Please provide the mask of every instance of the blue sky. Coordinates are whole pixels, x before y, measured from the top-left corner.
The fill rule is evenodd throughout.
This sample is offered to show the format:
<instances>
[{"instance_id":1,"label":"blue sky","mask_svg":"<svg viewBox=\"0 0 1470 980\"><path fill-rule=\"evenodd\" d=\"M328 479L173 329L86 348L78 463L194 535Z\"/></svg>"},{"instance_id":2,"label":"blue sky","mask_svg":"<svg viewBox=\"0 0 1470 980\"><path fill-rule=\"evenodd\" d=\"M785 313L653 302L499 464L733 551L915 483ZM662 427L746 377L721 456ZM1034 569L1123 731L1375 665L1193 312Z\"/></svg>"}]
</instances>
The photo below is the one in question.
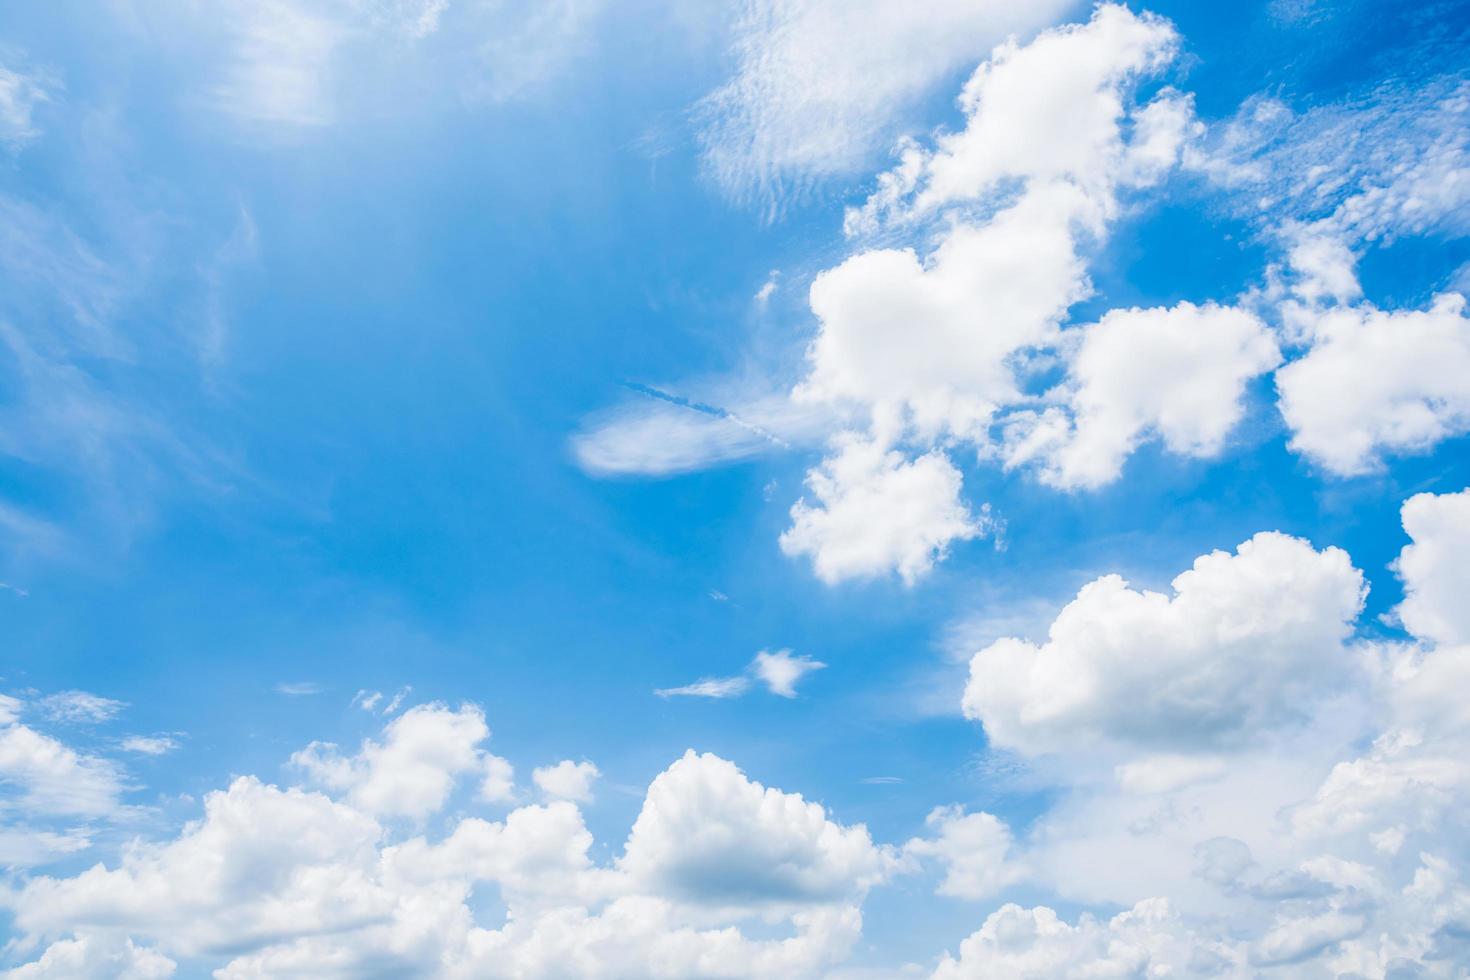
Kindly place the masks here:
<instances>
[{"instance_id":1,"label":"blue sky","mask_svg":"<svg viewBox=\"0 0 1470 980\"><path fill-rule=\"evenodd\" d=\"M1462 612L1470 531L1470 88L1466 5L1277 0L1240 5L770 0L724 3L444 0L112 1L97 5L12 5L0 17L0 906L6 976L846 976L1462 976L1470 961L1470 842L1453 817L1470 803L1470 623Z\"/></svg>"}]
</instances>

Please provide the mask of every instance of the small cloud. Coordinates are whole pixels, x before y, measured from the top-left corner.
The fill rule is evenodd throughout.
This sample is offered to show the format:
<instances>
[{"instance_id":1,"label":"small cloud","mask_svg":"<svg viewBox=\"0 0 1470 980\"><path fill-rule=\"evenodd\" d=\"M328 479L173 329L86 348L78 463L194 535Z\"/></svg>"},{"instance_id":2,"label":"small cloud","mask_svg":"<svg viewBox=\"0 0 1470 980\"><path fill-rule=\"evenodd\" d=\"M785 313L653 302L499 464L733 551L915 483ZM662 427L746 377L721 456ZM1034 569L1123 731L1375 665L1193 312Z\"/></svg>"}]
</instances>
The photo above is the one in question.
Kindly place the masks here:
<instances>
[{"instance_id":1,"label":"small cloud","mask_svg":"<svg viewBox=\"0 0 1470 980\"><path fill-rule=\"evenodd\" d=\"M155 756L166 754L178 748L178 743L174 738L167 736L142 736L134 735L124 738L120 744L120 748L125 751Z\"/></svg>"},{"instance_id":2,"label":"small cloud","mask_svg":"<svg viewBox=\"0 0 1470 980\"><path fill-rule=\"evenodd\" d=\"M716 589L710 589L707 594L710 599L717 602L729 602L729 596L721 591Z\"/></svg>"},{"instance_id":3,"label":"small cloud","mask_svg":"<svg viewBox=\"0 0 1470 980\"><path fill-rule=\"evenodd\" d=\"M726 677L705 678L690 684L679 687L656 689L654 693L661 698L684 696L720 699L743 696L750 689L752 677L763 683L771 693L787 698L796 697L796 685L805 674L825 668L825 664L807 656L793 656L788 649L772 653L762 650L747 667L744 674Z\"/></svg>"},{"instance_id":4,"label":"small cloud","mask_svg":"<svg viewBox=\"0 0 1470 980\"><path fill-rule=\"evenodd\" d=\"M592 784L601 774L595 764L585 761L574 763L569 760L564 760L554 766L537 768L533 772L532 778L537 787L547 798L589 803L592 799Z\"/></svg>"},{"instance_id":5,"label":"small cloud","mask_svg":"<svg viewBox=\"0 0 1470 980\"><path fill-rule=\"evenodd\" d=\"M110 720L127 705L123 702L98 696L87 692L74 690L57 693L46 697L37 702L37 707L43 715L53 721L77 724L97 724Z\"/></svg>"},{"instance_id":6,"label":"small cloud","mask_svg":"<svg viewBox=\"0 0 1470 980\"><path fill-rule=\"evenodd\" d=\"M375 691L359 690L350 703L353 706L359 707L366 711L372 712L383 696L381 692Z\"/></svg>"},{"instance_id":7,"label":"small cloud","mask_svg":"<svg viewBox=\"0 0 1470 980\"><path fill-rule=\"evenodd\" d=\"M905 781L900 777L892 776L872 776L861 779L860 783L868 785L890 785L901 784Z\"/></svg>"},{"instance_id":8,"label":"small cloud","mask_svg":"<svg viewBox=\"0 0 1470 980\"><path fill-rule=\"evenodd\" d=\"M745 693L749 687L749 680L743 676L720 678L705 678L691 684L672 688L656 689L654 693L661 698L682 696L701 697L719 699L737 697Z\"/></svg>"},{"instance_id":9,"label":"small cloud","mask_svg":"<svg viewBox=\"0 0 1470 980\"><path fill-rule=\"evenodd\" d=\"M396 693L383 710L383 715L391 715L398 709L403 702L405 698L412 690L412 686L405 686Z\"/></svg>"},{"instance_id":10,"label":"small cloud","mask_svg":"<svg viewBox=\"0 0 1470 980\"><path fill-rule=\"evenodd\" d=\"M7 591L21 598L25 598L29 596L28 590L20 587L14 586L8 583L0 582L0 591Z\"/></svg>"},{"instance_id":11,"label":"small cloud","mask_svg":"<svg viewBox=\"0 0 1470 980\"><path fill-rule=\"evenodd\" d=\"M767 279L754 296L755 303L761 307L765 307L778 287L780 275L779 270L772 270Z\"/></svg>"},{"instance_id":12,"label":"small cloud","mask_svg":"<svg viewBox=\"0 0 1470 980\"><path fill-rule=\"evenodd\" d=\"M322 692L323 688L315 682L283 682L276 685L276 691L281 694L294 697L299 696L315 695Z\"/></svg>"},{"instance_id":13,"label":"small cloud","mask_svg":"<svg viewBox=\"0 0 1470 980\"><path fill-rule=\"evenodd\" d=\"M781 650L774 653L760 651L749 668L767 687L772 693L782 697L791 698L796 697L796 684L808 673L825 668L826 664L807 656L793 656L789 650Z\"/></svg>"}]
</instances>

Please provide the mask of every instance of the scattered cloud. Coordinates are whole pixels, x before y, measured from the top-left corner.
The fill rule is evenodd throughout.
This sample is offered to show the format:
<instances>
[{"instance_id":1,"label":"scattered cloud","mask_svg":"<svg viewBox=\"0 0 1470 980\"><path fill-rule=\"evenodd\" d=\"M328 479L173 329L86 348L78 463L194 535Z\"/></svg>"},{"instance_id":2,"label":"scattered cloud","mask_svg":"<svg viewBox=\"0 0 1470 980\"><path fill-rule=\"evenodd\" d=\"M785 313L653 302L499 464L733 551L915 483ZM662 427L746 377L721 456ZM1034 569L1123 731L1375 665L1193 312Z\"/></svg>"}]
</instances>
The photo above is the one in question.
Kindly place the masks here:
<instances>
[{"instance_id":1,"label":"scattered cloud","mask_svg":"<svg viewBox=\"0 0 1470 980\"><path fill-rule=\"evenodd\" d=\"M126 707L126 703L86 692L72 690L48 695L35 702L36 709L44 716L53 721L76 724L97 724L110 720Z\"/></svg>"},{"instance_id":2,"label":"scattered cloud","mask_svg":"<svg viewBox=\"0 0 1470 980\"><path fill-rule=\"evenodd\" d=\"M761 683L773 694L786 698L797 697L796 686L806 674L825 668L826 664L805 655L795 656L788 649L773 652L760 651L748 666L744 674L727 677L705 678L688 685L670 688L656 689L654 693L661 698L680 697L698 697L721 699L740 697L750 690L753 680Z\"/></svg>"},{"instance_id":3,"label":"scattered cloud","mask_svg":"<svg viewBox=\"0 0 1470 980\"><path fill-rule=\"evenodd\" d=\"M164 735L146 736L132 735L124 738L120 743L120 748L125 751L154 756L164 755L177 749L179 744L176 738Z\"/></svg>"}]
</instances>

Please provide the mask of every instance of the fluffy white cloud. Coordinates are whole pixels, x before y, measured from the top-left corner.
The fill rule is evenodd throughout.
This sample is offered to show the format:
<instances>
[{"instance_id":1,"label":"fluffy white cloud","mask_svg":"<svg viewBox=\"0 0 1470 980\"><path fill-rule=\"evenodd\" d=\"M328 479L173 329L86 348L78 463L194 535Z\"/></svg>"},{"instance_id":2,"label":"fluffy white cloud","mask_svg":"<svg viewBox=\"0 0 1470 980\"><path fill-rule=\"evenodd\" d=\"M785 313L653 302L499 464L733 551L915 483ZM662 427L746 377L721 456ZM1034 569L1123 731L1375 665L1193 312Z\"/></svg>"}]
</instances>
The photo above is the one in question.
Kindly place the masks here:
<instances>
[{"instance_id":1,"label":"fluffy white cloud","mask_svg":"<svg viewBox=\"0 0 1470 980\"><path fill-rule=\"evenodd\" d=\"M809 504L804 497L791 508L792 525L779 539L785 554L809 556L818 577L828 583L876 577L895 570L908 585L927 574L953 541L977 538L989 530L988 514L974 517L960 498L962 476L943 453L935 450L910 461L879 443L849 433L837 439L837 452L808 474L807 483L817 503Z\"/></svg>"},{"instance_id":2,"label":"fluffy white cloud","mask_svg":"<svg viewBox=\"0 0 1470 980\"><path fill-rule=\"evenodd\" d=\"M74 928L119 927L169 940L167 949L189 954L286 940L296 935L360 926L389 913L392 900L371 882L371 867L382 831L371 817L315 794L264 785L252 777L239 777L227 791L211 793L205 802L205 816L171 842L130 848L114 870L97 865L73 878L40 877L30 880L12 901L17 926L32 935L56 935Z\"/></svg>"},{"instance_id":3,"label":"fluffy white cloud","mask_svg":"<svg viewBox=\"0 0 1470 980\"><path fill-rule=\"evenodd\" d=\"M1346 477L1380 468L1384 454L1422 452L1444 439L1470 431L1470 325L1462 295L1449 293L1438 296L1426 310L1385 311L1368 304L1332 308L1319 314L1312 328L1312 345L1306 354L1276 372L1281 412L1292 430L1291 446L1331 472Z\"/></svg>"},{"instance_id":4,"label":"fluffy white cloud","mask_svg":"<svg viewBox=\"0 0 1470 980\"><path fill-rule=\"evenodd\" d=\"M856 900L891 871L892 856L875 846L864 826L845 827L831 821L821 805L750 780L730 762L709 754L700 755L690 751L652 782L618 867L647 889L689 901L721 906L828 903Z\"/></svg>"},{"instance_id":5,"label":"fluffy white cloud","mask_svg":"<svg viewBox=\"0 0 1470 980\"><path fill-rule=\"evenodd\" d=\"M126 787L121 769L109 760L79 753L56 739L21 724L11 724L0 729L0 785L8 785L17 791L20 804L28 813L83 816L106 816L120 807L119 799Z\"/></svg>"},{"instance_id":6,"label":"fluffy white cloud","mask_svg":"<svg viewBox=\"0 0 1470 980\"><path fill-rule=\"evenodd\" d=\"M1221 973L1229 960L1193 942L1165 900L1152 898L1104 922L1084 914L1074 926L1060 919L1052 909L1042 906L1028 909L1009 903L988 917L982 928L962 942L957 959L947 955L933 974L933 980L1045 980L1061 977L1102 977L1206 976Z\"/></svg>"},{"instance_id":7,"label":"fluffy white cloud","mask_svg":"<svg viewBox=\"0 0 1470 980\"><path fill-rule=\"evenodd\" d=\"M399 840L361 805L379 809L376 796L359 793L371 776L339 783L340 799L243 777L205 799L204 815L167 841L131 844L112 867L100 864L72 877L28 877L0 895L26 945L51 944L16 976L165 976L179 958L193 971L218 964L217 977L351 977L374 971L448 978L813 976L850 953L862 925L857 903L895 863L860 827L838 826L816 804L751 782L725 760L690 753L654 781L620 860L599 868L588 856L594 843L575 804L564 800L513 810L499 823L472 816L455 820L437 842L421 835ZM496 885L506 913L494 926L477 923L473 893L479 882ZM479 712L431 706L405 714L425 726L472 720ZM370 740L361 759L343 760L349 769L366 768L406 736L389 726L378 752ZM755 915L774 938L750 939L738 924Z\"/></svg>"},{"instance_id":8,"label":"fluffy white cloud","mask_svg":"<svg viewBox=\"0 0 1470 980\"><path fill-rule=\"evenodd\" d=\"M592 785L600 775L598 767L589 761L575 762L564 760L553 766L536 768L533 772L533 782L546 798L582 802L590 802L593 796Z\"/></svg>"},{"instance_id":9,"label":"fluffy white cloud","mask_svg":"<svg viewBox=\"0 0 1470 980\"><path fill-rule=\"evenodd\" d=\"M377 816L400 816L419 820L441 809L460 776L482 769L487 754L478 746L490 736L482 711L468 704L455 711L439 703L412 708L386 725L383 743L365 740L357 756L344 757L330 743L314 743L291 756L291 763L320 785L346 793L354 805Z\"/></svg>"},{"instance_id":10,"label":"fluffy white cloud","mask_svg":"<svg viewBox=\"0 0 1470 980\"><path fill-rule=\"evenodd\" d=\"M1007 467L1042 460L1042 481L1061 488L1097 487L1116 479L1127 456L1148 436L1157 436L1172 453L1198 457L1216 456L1243 412L1242 398L1247 381L1276 367L1281 352L1266 325L1248 311L1209 304L1201 307L1185 302L1171 308L1113 310L1096 323L1082 328L1062 391L1066 407L1014 416L1007 422L1005 455Z\"/></svg>"},{"instance_id":11,"label":"fluffy white cloud","mask_svg":"<svg viewBox=\"0 0 1470 980\"><path fill-rule=\"evenodd\" d=\"M483 761L484 773L479 792L480 798L488 802L507 802L513 799L515 794L514 775L514 767L509 761L501 757L487 753Z\"/></svg>"},{"instance_id":12,"label":"fluffy white cloud","mask_svg":"<svg viewBox=\"0 0 1470 980\"><path fill-rule=\"evenodd\" d=\"M962 806L953 805L934 809L926 819L926 825L935 836L931 838L916 838L904 845L904 854L911 857L935 860L944 869L944 876L938 888L940 894L970 899L984 898L1021 879L1025 873L1013 860L1013 838L1009 827L997 817L985 812L966 813Z\"/></svg>"},{"instance_id":13,"label":"fluffy white cloud","mask_svg":"<svg viewBox=\"0 0 1470 980\"><path fill-rule=\"evenodd\" d=\"M1103 741L1146 749L1197 749L1238 744L1305 715L1313 701L1342 686L1354 675L1355 663L1343 646L1364 599L1363 580L1345 552L1333 547L1317 552L1306 541L1266 531L1241 544L1235 555L1218 551L1201 557L1172 583L1175 595L1134 591L1121 576L1108 575L1085 586L1056 618L1043 645L1007 637L974 655L963 703L966 716L982 721L992 743L1029 753L1056 751Z\"/></svg>"},{"instance_id":14,"label":"fluffy white cloud","mask_svg":"<svg viewBox=\"0 0 1470 980\"><path fill-rule=\"evenodd\" d=\"M1067 7L1056 0L1027 4L946 1L928 4L921 18L899 0L756 0L746 5L735 31L736 75L701 102L702 141L706 162L716 178L736 195L771 198L785 191L798 191L821 179L849 174L869 161L871 154L891 141L914 103L944 78L975 63L990 47L1010 34L1037 28Z\"/></svg>"},{"instance_id":15,"label":"fluffy white cloud","mask_svg":"<svg viewBox=\"0 0 1470 980\"><path fill-rule=\"evenodd\" d=\"M1008 180L1022 179L1041 185L1062 180L1079 188L1100 207L1109 209L1117 185L1155 179L1177 156L1189 126L1188 103L1169 90L1136 111L1139 131L1125 135L1124 122L1134 115L1128 103L1138 81L1161 70L1175 56L1180 38L1168 22L1149 14L1137 15L1118 4L1101 4L1087 23L1048 30L1024 47L1013 40L997 48L966 84L958 101L967 118L963 130L940 136L932 153L910 147L910 156L880 184L879 191L854 219L859 228L885 215L920 216L952 203L980 200Z\"/></svg>"},{"instance_id":16,"label":"fluffy white cloud","mask_svg":"<svg viewBox=\"0 0 1470 980\"><path fill-rule=\"evenodd\" d=\"M982 225L963 224L951 230L925 262L911 248L863 251L815 278L809 300L821 327L808 352L811 371L795 392L797 399L857 406L884 420L902 415L924 437L948 433L980 439L997 409L1020 398L1013 361L1019 351L1050 342L1067 307L1086 295L1085 267L1077 253L1072 223L1093 209L1093 202L1072 184L1056 183L1032 191Z\"/></svg>"},{"instance_id":17,"label":"fluffy white cloud","mask_svg":"<svg viewBox=\"0 0 1470 980\"><path fill-rule=\"evenodd\" d=\"M1414 635L1439 644L1470 644L1470 564L1470 490L1452 494L1419 494L1409 499L1402 507L1403 527L1413 541L1402 550L1395 567L1404 583L1405 597L1397 611L1406 629Z\"/></svg>"},{"instance_id":18,"label":"fluffy white cloud","mask_svg":"<svg viewBox=\"0 0 1470 980\"><path fill-rule=\"evenodd\" d=\"M7 980L123 980L163 980L174 975L176 963L153 950L135 945L130 939L112 940L101 934L84 934L75 939L61 940L49 946L38 960L3 973Z\"/></svg>"},{"instance_id":19,"label":"fluffy white cloud","mask_svg":"<svg viewBox=\"0 0 1470 980\"><path fill-rule=\"evenodd\" d=\"M772 693L785 698L795 698L796 686L808 673L825 668L826 664L804 655L795 657L789 650L779 650L774 652L760 651L750 666L753 672Z\"/></svg>"}]
</instances>

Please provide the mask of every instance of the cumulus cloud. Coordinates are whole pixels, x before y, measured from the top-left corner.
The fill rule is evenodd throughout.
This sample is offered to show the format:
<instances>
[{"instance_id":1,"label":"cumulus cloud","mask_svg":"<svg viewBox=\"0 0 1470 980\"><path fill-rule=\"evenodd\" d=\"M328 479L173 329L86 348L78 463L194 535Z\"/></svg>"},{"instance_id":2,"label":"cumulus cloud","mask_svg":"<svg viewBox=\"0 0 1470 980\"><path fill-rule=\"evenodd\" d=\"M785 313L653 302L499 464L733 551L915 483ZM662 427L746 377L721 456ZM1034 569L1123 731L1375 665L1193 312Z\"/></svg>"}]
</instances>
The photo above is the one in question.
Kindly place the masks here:
<instances>
[{"instance_id":1,"label":"cumulus cloud","mask_svg":"<svg viewBox=\"0 0 1470 980\"><path fill-rule=\"evenodd\" d=\"M399 816L419 820L441 809L459 777L483 768L487 754L479 746L490 734L482 712L470 704L453 711L443 704L418 705L391 721L384 730L384 742L365 740L356 756L342 756L334 744L315 742L292 756L290 763L320 785L344 793L355 806L376 816Z\"/></svg>"},{"instance_id":2,"label":"cumulus cloud","mask_svg":"<svg viewBox=\"0 0 1470 980\"><path fill-rule=\"evenodd\" d=\"M1009 827L997 817L986 812L967 813L960 805L934 808L926 819L926 825L934 836L930 838L915 838L904 845L905 856L936 861L942 868L945 875L937 889L940 894L969 899L985 898L1024 877L1024 871L1014 860L1012 834Z\"/></svg>"},{"instance_id":3,"label":"cumulus cloud","mask_svg":"<svg viewBox=\"0 0 1470 980\"><path fill-rule=\"evenodd\" d=\"M595 764L586 761L578 762L564 760L553 766L536 768L533 772L533 781L543 795L552 800L568 800L576 802L590 802L593 796L592 785L601 774Z\"/></svg>"},{"instance_id":4,"label":"cumulus cloud","mask_svg":"<svg viewBox=\"0 0 1470 980\"><path fill-rule=\"evenodd\" d=\"M1380 469L1385 455L1424 452L1442 440L1470 432L1470 319L1465 316L1465 299L1457 293L1438 295L1425 310L1384 311L1369 304L1333 308L1317 317L1312 327L1312 344L1305 355L1280 369L1276 376L1281 412L1292 432L1290 446L1337 476L1352 476ZM1354 392L1351 399L1341 398L1344 391Z\"/></svg>"},{"instance_id":5,"label":"cumulus cloud","mask_svg":"<svg viewBox=\"0 0 1470 980\"><path fill-rule=\"evenodd\" d=\"M130 939L115 940L100 932L81 935L77 938L58 941L49 946L38 960L5 973L7 980L132 980L164 980L173 976L177 965L174 961L151 949L135 945Z\"/></svg>"},{"instance_id":6,"label":"cumulus cloud","mask_svg":"<svg viewBox=\"0 0 1470 980\"><path fill-rule=\"evenodd\" d=\"M1001 639L973 656L963 702L966 715L982 722L992 743L1031 754L1104 740L1141 749L1208 748L1234 745L1303 717L1313 700L1349 682L1356 665L1344 646L1363 602L1364 582L1345 552L1332 547L1317 552L1309 543L1279 533L1263 532L1240 545L1234 554L1218 551L1203 556L1172 582L1174 596L1133 590L1123 578L1111 574L1086 585L1056 618L1041 646L1015 638Z\"/></svg>"},{"instance_id":7,"label":"cumulus cloud","mask_svg":"<svg viewBox=\"0 0 1470 980\"><path fill-rule=\"evenodd\" d=\"M1223 973L1229 961L1205 948L1197 947L1165 900L1147 900L1104 922L1086 914L1071 926L1045 905L1028 909L1009 903L989 916L982 927L961 944L957 958L946 955L931 980L1049 980L1056 977L1196 976Z\"/></svg>"},{"instance_id":8,"label":"cumulus cloud","mask_svg":"<svg viewBox=\"0 0 1470 980\"><path fill-rule=\"evenodd\" d=\"M896 0L862 0L853 4L826 0L753 0L745 5L735 28L736 75L702 101L698 109L705 162L716 179L735 196L772 199L831 177L848 175L870 161L872 153L892 142L914 104L947 77L974 64L997 40L1041 26L1067 6L1054 0L1032 4L941 2L928 5L922 18Z\"/></svg>"},{"instance_id":9,"label":"cumulus cloud","mask_svg":"<svg viewBox=\"0 0 1470 980\"><path fill-rule=\"evenodd\" d=\"M169 975L176 959L195 967L218 965L217 976L355 976L371 971L442 977L680 977L813 976L849 954L860 932L862 896L892 869L894 857L872 843L865 829L835 824L820 806L749 780L728 761L690 752L653 781L620 859L600 867L589 856L594 842L575 803L564 799L514 809L497 823L473 815L455 818L440 837L399 836L358 804L378 806L358 791L364 780L348 780L328 795L242 777L204 799L204 814L167 840L133 843L113 865L99 864L74 876L29 876L1 896L28 948L49 943L18 976ZM369 769L411 740L399 724L473 727L479 711L428 706L408 713L349 763ZM480 883L496 885L507 912L492 925L477 923L471 895ZM773 938L748 939L738 924L753 916Z\"/></svg>"},{"instance_id":10,"label":"cumulus cloud","mask_svg":"<svg viewBox=\"0 0 1470 980\"><path fill-rule=\"evenodd\" d=\"M1406 501L1402 509L1403 528L1412 540L1399 555L1395 567L1404 584L1405 598L1397 610L1405 628L1415 636L1443 645L1470 644L1470 609L1464 601L1470 590L1470 490L1449 494L1418 494Z\"/></svg>"},{"instance_id":11,"label":"cumulus cloud","mask_svg":"<svg viewBox=\"0 0 1470 980\"><path fill-rule=\"evenodd\" d=\"M889 874L893 857L875 845L864 826L845 827L831 821L821 805L750 780L730 762L710 754L698 755L691 750L652 782L618 867L643 885L688 901L714 905L807 904L855 901Z\"/></svg>"},{"instance_id":12,"label":"cumulus cloud","mask_svg":"<svg viewBox=\"0 0 1470 980\"><path fill-rule=\"evenodd\" d=\"M936 450L909 461L875 441L849 433L837 440L837 452L807 476L814 503L802 498L791 508L792 526L780 536L780 548L788 555L810 557L816 576L829 584L846 580L874 578L894 571L910 586L929 572L953 542L980 537L992 528L987 512L975 517L960 497L962 476L943 453Z\"/></svg>"},{"instance_id":13,"label":"cumulus cloud","mask_svg":"<svg viewBox=\"0 0 1470 980\"><path fill-rule=\"evenodd\" d=\"M1156 437L1174 454L1207 458L1219 454L1229 433L1243 414L1243 395L1247 382L1277 366L1282 356L1267 325L1249 311L1210 304L1200 307L1186 302L1170 308L1112 310L1096 324L1078 328L1076 353L1070 360L1061 398L1066 406L1012 416L1006 427L1005 464L1012 467L1040 459L1042 481L1066 489L1098 487L1116 479L1127 456L1148 436Z\"/></svg>"}]
</instances>

